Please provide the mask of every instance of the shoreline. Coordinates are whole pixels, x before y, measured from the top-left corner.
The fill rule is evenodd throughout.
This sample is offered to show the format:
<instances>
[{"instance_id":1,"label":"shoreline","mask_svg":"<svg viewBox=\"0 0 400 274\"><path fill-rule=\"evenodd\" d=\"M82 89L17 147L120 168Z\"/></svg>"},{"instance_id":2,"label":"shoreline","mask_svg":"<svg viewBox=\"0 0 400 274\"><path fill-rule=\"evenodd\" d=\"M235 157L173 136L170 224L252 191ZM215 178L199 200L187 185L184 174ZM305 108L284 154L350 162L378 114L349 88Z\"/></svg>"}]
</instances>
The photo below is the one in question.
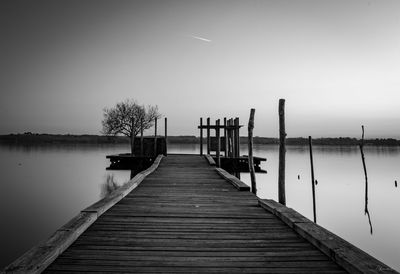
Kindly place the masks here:
<instances>
[{"instance_id":1,"label":"shoreline","mask_svg":"<svg viewBox=\"0 0 400 274\"><path fill-rule=\"evenodd\" d=\"M23 133L25 134L14 134L0 135L0 144L32 145L63 144L69 144L73 145L84 144L92 145L113 144L130 144L129 137L121 136L89 135L54 134ZM317 138L313 139L313 144L321 146L358 146L360 143L360 139L347 137L339 137L337 138ZM379 138L374 139L368 139L364 140L364 144L368 146L400 146L400 140L389 138ZM200 138L196 136L184 135L182 136L168 136L168 143L173 144L200 144ZM279 145L279 138L263 137L256 136L253 139L254 144L261 145ZM308 138L302 137L286 138L286 145L301 145L299 146L308 145ZM247 137L241 136L240 141L241 144L247 144ZM205 137L203 142L205 143L206 139Z\"/></svg>"}]
</instances>

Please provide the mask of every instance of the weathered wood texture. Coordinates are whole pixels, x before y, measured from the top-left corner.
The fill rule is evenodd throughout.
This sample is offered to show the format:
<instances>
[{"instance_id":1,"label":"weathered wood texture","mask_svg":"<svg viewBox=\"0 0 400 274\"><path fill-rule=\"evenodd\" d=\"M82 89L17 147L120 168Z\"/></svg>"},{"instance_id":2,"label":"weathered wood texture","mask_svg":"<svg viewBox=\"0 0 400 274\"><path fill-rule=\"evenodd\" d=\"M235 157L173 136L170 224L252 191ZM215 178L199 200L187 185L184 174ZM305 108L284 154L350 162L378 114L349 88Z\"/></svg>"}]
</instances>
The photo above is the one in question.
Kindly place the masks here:
<instances>
[{"instance_id":1,"label":"weathered wood texture","mask_svg":"<svg viewBox=\"0 0 400 274\"><path fill-rule=\"evenodd\" d=\"M62 254L46 269L46 273L64 272L68 273L85 272L122 273L343 273L344 271L319 250L301 237L275 216L259 206L256 196L247 191L239 191L217 172L216 168L207 164L206 158L196 155L170 155L163 159L157 170L144 179L138 187L101 216Z\"/></svg>"},{"instance_id":2,"label":"weathered wood texture","mask_svg":"<svg viewBox=\"0 0 400 274\"><path fill-rule=\"evenodd\" d=\"M294 210L272 200L259 200L260 206L278 217L303 237L316 246L334 261L337 263L350 273L399 273L389 267L363 251L334 234L306 218Z\"/></svg>"},{"instance_id":3,"label":"weathered wood texture","mask_svg":"<svg viewBox=\"0 0 400 274\"><path fill-rule=\"evenodd\" d=\"M99 217L110 208L117 203L140 184L146 177L157 168L163 156L159 155L155 160L151 167L139 173L132 179L122 187L113 192L112 194L104 198L83 210L79 214L58 230L46 240L35 246L5 268L1 273L40 273L56 259L58 255L62 253L66 249Z\"/></svg>"}]
</instances>

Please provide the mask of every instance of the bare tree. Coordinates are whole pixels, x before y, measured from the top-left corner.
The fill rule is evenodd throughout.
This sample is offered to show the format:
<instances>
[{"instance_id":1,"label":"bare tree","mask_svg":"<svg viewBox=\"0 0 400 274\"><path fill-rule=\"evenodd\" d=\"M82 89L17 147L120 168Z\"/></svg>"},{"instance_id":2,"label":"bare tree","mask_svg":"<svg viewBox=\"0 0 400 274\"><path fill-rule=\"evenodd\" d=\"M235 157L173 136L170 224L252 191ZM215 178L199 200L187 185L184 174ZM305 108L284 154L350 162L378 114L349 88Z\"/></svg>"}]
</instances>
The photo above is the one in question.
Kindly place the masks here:
<instances>
[{"instance_id":1,"label":"bare tree","mask_svg":"<svg viewBox=\"0 0 400 274\"><path fill-rule=\"evenodd\" d=\"M108 135L116 135L121 134L130 137L131 141L131 154L134 155L134 140L136 136L140 133L143 127L143 131L152 127L156 118L160 118L162 116L158 111L158 107L149 105L146 107L138 104L135 100L128 99L124 101L117 103L115 107L109 108L104 108L103 111L104 118L102 122L103 130L102 128L102 133Z\"/></svg>"}]
</instances>

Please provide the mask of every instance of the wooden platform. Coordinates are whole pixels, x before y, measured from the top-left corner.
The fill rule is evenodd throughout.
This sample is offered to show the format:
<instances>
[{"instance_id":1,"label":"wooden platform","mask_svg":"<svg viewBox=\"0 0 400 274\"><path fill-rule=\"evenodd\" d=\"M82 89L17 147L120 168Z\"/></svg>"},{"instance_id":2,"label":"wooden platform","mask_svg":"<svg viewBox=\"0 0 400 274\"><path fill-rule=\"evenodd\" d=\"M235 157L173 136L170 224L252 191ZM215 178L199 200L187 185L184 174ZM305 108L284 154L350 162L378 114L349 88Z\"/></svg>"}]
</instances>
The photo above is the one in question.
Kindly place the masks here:
<instances>
[{"instance_id":1,"label":"wooden platform","mask_svg":"<svg viewBox=\"0 0 400 274\"><path fill-rule=\"evenodd\" d=\"M138 187L102 215L64 252L46 269L44 273L73 272L132 273L344 273L345 271L274 215L260 207L257 198L248 191L240 191L219 174L215 168L208 165L204 157L192 155L169 155L162 160L157 170L144 179Z\"/></svg>"}]
</instances>

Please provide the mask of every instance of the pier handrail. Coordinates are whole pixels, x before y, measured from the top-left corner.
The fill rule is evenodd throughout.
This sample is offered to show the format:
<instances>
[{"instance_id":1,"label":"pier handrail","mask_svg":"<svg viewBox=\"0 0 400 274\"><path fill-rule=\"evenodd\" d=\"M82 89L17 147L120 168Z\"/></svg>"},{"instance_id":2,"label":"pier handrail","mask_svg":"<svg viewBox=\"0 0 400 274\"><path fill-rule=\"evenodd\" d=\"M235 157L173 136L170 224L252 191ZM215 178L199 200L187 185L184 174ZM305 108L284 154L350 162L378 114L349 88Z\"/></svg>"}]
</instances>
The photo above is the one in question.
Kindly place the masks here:
<instances>
[{"instance_id":1,"label":"pier handrail","mask_svg":"<svg viewBox=\"0 0 400 274\"><path fill-rule=\"evenodd\" d=\"M159 167L158 166L164 155L158 155L151 166L147 169L139 173L124 185L117 189L110 195L104 198L81 211L80 213L60 228L46 240L33 247L6 267L1 273L40 273L45 269L64 251L92 224L106 211L117 203L134 189L150 174Z\"/></svg>"}]
</instances>

